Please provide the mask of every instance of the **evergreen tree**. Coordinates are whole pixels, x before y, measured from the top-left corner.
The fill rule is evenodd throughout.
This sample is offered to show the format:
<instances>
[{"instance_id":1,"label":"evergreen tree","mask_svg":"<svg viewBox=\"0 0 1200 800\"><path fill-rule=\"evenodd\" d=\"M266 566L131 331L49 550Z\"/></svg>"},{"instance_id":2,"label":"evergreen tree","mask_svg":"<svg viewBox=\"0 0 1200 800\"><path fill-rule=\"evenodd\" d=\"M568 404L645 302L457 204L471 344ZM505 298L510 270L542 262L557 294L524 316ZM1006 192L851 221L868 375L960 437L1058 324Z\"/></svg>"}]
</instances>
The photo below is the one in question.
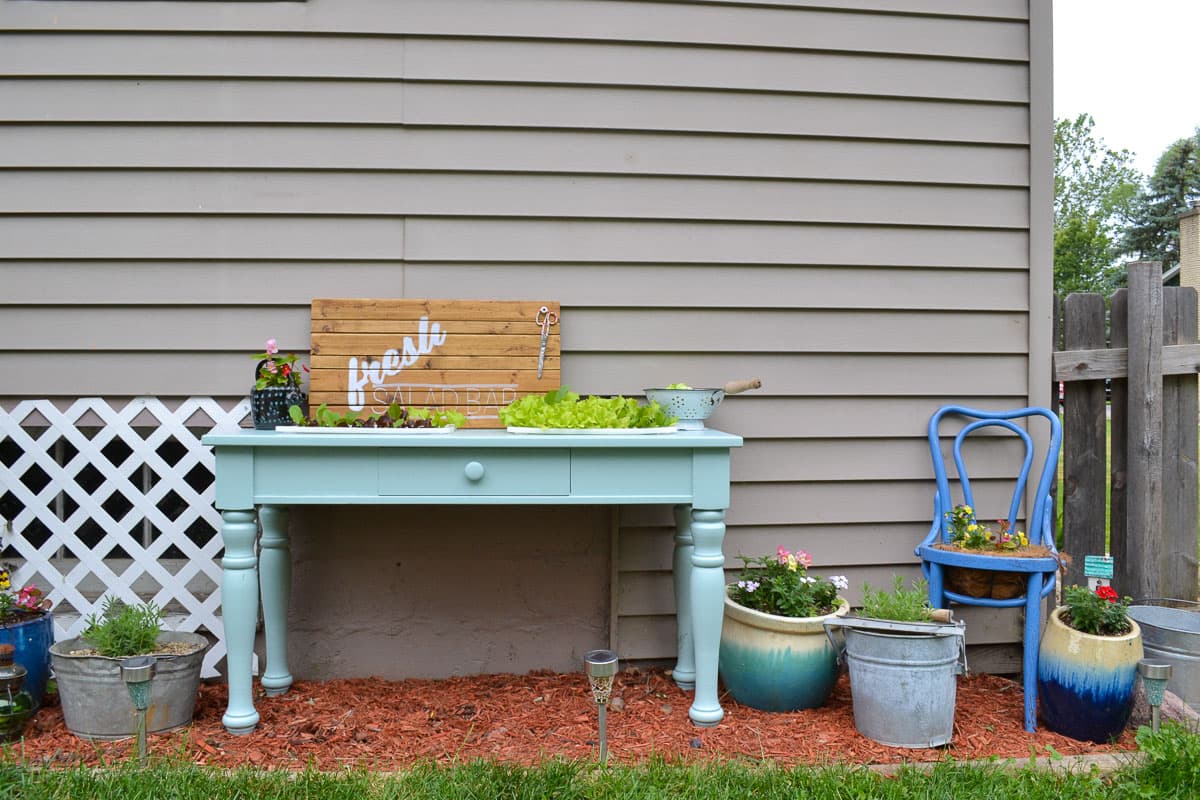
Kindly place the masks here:
<instances>
[{"instance_id":1,"label":"evergreen tree","mask_svg":"<svg viewBox=\"0 0 1200 800\"><path fill-rule=\"evenodd\" d=\"M1189 199L1200 197L1200 127L1193 136L1179 139L1167 148L1160 157L1147 187L1135 201L1132 223L1127 229L1122 243L1125 250L1143 260L1162 260L1164 271L1179 263L1179 230L1178 215L1188 208Z\"/></svg>"}]
</instances>

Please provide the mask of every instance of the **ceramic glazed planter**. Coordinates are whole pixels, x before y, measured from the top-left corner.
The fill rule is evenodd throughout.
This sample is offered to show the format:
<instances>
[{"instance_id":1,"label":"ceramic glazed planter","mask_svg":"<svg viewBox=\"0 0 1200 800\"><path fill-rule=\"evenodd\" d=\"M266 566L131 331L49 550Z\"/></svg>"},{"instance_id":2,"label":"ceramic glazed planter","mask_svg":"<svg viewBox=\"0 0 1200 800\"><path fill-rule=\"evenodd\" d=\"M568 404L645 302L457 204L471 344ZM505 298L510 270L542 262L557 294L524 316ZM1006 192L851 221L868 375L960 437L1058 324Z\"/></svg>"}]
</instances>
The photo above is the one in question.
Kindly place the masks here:
<instances>
[{"instance_id":1,"label":"ceramic glazed planter","mask_svg":"<svg viewBox=\"0 0 1200 800\"><path fill-rule=\"evenodd\" d=\"M0 644L10 644L14 646L14 662L25 668L24 688L31 696L35 705L40 708L51 667L49 649L54 640L53 616L49 611L36 617L0 626Z\"/></svg>"},{"instance_id":2,"label":"ceramic glazed planter","mask_svg":"<svg viewBox=\"0 0 1200 800\"><path fill-rule=\"evenodd\" d=\"M80 655L73 652L88 647L80 638L55 643L50 649L66 726L71 733L82 738L107 740L132 737L136 732L137 718L130 694L121 674L121 659L95 655ZM169 632L160 635L159 642L181 642L198 648L186 655L158 657L147 710L147 733L155 733L190 724L195 706L203 659L209 641L200 634Z\"/></svg>"},{"instance_id":3,"label":"ceramic glazed planter","mask_svg":"<svg viewBox=\"0 0 1200 800\"><path fill-rule=\"evenodd\" d=\"M1075 739L1103 743L1120 734L1128 720L1131 709L1138 661L1144 657L1140 627L1131 619L1132 630L1123 636L1097 636L1074 630L1060 620L1066 607L1059 607L1051 614L1042 638L1039 652L1038 687L1042 719L1050 729Z\"/></svg>"},{"instance_id":4,"label":"ceramic glazed planter","mask_svg":"<svg viewBox=\"0 0 1200 800\"><path fill-rule=\"evenodd\" d=\"M827 701L837 676L837 654L826 635L824 624L825 619L845 616L849 609L847 601L838 597L839 607L829 615L804 618L783 617L752 610L730 600L727 586L719 658L719 673L726 689L737 702L757 709L769 711L789 711L819 707Z\"/></svg>"}]
</instances>

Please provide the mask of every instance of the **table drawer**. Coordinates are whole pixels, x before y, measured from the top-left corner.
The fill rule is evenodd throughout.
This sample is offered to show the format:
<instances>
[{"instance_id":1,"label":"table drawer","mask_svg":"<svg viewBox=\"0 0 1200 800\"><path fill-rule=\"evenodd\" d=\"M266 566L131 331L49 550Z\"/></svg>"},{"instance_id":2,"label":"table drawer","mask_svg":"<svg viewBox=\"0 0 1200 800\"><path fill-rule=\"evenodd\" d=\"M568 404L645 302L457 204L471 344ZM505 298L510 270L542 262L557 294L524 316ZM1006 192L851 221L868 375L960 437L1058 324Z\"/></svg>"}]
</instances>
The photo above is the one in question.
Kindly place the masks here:
<instances>
[{"instance_id":1,"label":"table drawer","mask_svg":"<svg viewBox=\"0 0 1200 800\"><path fill-rule=\"evenodd\" d=\"M472 496L503 495L526 496L569 495L571 490L570 451L566 449L500 449L486 448L473 451L457 448L453 450L381 451L379 459L379 487L381 495Z\"/></svg>"}]
</instances>

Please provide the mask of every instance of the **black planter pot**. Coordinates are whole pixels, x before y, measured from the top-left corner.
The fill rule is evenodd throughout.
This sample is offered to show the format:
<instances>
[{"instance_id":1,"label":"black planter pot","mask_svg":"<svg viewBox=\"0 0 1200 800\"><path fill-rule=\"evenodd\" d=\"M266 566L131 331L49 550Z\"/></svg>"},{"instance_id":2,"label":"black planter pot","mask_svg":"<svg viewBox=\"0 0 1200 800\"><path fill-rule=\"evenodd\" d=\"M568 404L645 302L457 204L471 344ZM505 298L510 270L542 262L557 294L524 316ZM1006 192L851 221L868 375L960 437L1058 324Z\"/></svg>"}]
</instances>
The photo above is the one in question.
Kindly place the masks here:
<instances>
[{"instance_id":1,"label":"black planter pot","mask_svg":"<svg viewBox=\"0 0 1200 800\"><path fill-rule=\"evenodd\" d=\"M252 388L251 393L251 408L254 427L259 430L274 430L277 426L293 424L288 409L293 405L298 405L306 416L308 411L307 396L301 391L289 375L289 385L281 387L270 387L262 389ZM267 361L260 361L255 370L256 380Z\"/></svg>"},{"instance_id":2,"label":"black planter pot","mask_svg":"<svg viewBox=\"0 0 1200 800\"><path fill-rule=\"evenodd\" d=\"M307 396L294 387L271 387L263 389L255 389L251 391L252 414L255 430L273 430L278 426L293 424L289 414L289 407L296 404L307 415Z\"/></svg>"}]
</instances>

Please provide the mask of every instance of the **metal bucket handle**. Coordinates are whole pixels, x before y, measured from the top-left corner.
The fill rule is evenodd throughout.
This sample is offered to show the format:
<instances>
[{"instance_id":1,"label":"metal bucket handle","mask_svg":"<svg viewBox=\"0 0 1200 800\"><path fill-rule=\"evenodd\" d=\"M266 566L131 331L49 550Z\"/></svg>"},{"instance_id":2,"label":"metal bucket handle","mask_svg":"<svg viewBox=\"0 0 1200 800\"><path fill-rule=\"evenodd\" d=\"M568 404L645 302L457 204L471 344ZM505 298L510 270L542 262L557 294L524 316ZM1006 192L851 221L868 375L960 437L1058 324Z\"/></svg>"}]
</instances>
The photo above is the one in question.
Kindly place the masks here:
<instances>
[{"instance_id":1,"label":"metal bucket handle","mask_svg":"<svg viewBox=\"0 0 1200 800\"><path fill-rule=\"evenodd\" d=\"M969 674L965 641L965 622L960 620L952 623L937 623L938 630L929 630L929 623L901 623L859 618L826 619L823 623L826 635L836 654L838 667L844 666L846 660L845 653L846 649L845 628L858 628L880 632L894 631L916 633L936 633L958 637L958 658L956 662L956 674L961 675ZM833 627L840 628L842 635L840 645L833 635Z\"/></svg>"}]
</instances>

